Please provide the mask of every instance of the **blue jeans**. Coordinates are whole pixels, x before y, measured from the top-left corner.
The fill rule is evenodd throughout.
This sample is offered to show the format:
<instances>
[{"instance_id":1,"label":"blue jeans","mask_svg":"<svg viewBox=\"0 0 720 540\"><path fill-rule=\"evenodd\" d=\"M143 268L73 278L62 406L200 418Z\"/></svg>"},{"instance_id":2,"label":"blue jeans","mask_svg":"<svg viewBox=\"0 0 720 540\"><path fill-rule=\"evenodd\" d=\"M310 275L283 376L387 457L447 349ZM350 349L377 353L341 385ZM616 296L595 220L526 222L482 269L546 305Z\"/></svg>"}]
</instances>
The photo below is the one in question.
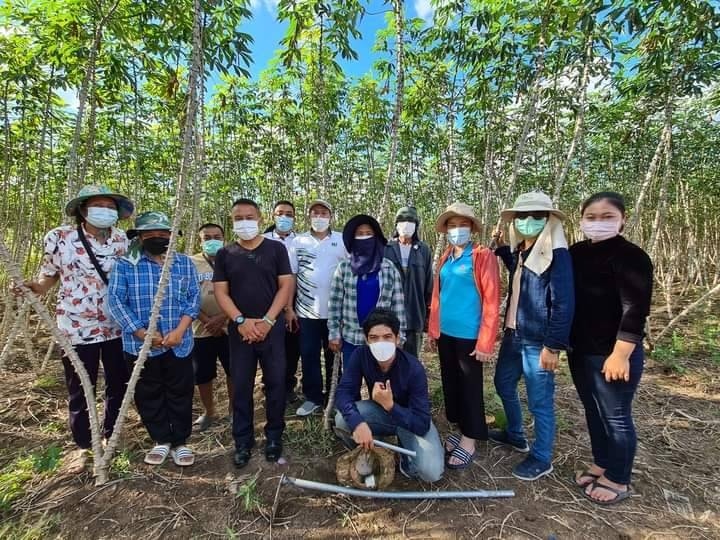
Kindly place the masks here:
<instances>
[{"instance_id":1,"label":"blue jeans","mask_svg":"<svg viewBox=\"0 0 720 540\"><path fill-rule=\"evenodd\" d=\"M399 445L406 449L416 452L416 458L403 457L403 469L412 476L414 475L426 482L435 482L441 478L444 470L444 450L437 430L432 421L428 432L421 436L398 426L392 416L376 403L370 400L356 401L356 406L375 437L397 436ZM349 433L350 429L339 411L335 418L336 427L340 430ZM344 442L351 447L356 446L351 436L340 435Z\"/></svg>"},{"instance_id":2,"label":"blue jeans","mask_svg":"<svg viewBox=\"0 0 720 540\"><path fill-rule=\"evenodd\" d=\"M494 377L495 388L502 401L507 420L507 431L509 439L519 442L525 440L521 407L517 389L520 377L524 376L528 399L528 407L534 418L535 439L529 452L537 459L548 464L552 461L556 424L554 407L555 377L553 372L542 369L540 363L541 344L531 344L523 342L514 331L508 330L503 338Z\"/></svg>"},{"instance_id":3,"label":"blue jeans","mask_svg":"<svg viewBox=\"0 0 720 540\"><path fill-rule=\"evenodd\" d=\"M607 382L601 371L607 356L601 355L570 353L569 364L574 384L584 406L594 463L605 470L605 477L614 482L625 485L630 484L632 468L637 446L637 437L632 417L632 401L643 372L644 356L642 345L638 344L630 357L630 381L621 381Z\"/></svg>"},{"instance_id":4,"label":"blue jeans","mask_svg":"<svg viewBox=\"0 0 720 540\"><path fill-rule=\"evenodd\" d=\"M300 351L302 366L302 388L305 399L319 405L324 404L323 393L323 383L321 357L321 350L324 356L325 370L325 391L329 394L332 375L332 370L334 355L328 346L328 336L327 319L321 319L299 318L300 333Z\"/></svg>"}]
</instances>

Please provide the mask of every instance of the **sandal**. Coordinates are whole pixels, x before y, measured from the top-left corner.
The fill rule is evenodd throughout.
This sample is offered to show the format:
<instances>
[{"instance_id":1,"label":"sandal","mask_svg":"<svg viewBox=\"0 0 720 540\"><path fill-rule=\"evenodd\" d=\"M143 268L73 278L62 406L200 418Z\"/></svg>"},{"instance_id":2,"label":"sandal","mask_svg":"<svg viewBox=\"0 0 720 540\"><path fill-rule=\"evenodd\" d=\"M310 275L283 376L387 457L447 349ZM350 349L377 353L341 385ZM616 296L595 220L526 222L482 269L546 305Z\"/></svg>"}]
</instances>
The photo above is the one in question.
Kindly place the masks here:
<instances>
[{"instance_id":1,"label":"sandal","mask_svg":"<svg viewBox=\"0 0 720 540\"><path fill-rule=\"evenodd\" d=\"M158 466L163 464L167 457L170 451L170 444L158 444L145 454L144 461L146 464Z\"/></svg>"},{"instance_id":2,"label":"sandal","mask_svg":"<svg viewBox=\"0 0 720 540\"><path fill-rule=\"evenodd\" d=\"M188 447L181 445L171 450L171 454L173 461L177 466L184 467L193 465L195 461L195 457L192 451Z\"/></svg>"},{"instance_id":3,"label":"sandal","mask_svg":"<svg viewBox=\"0 0 720 540\"><path fill-rule=\"evenodd\" d=\"M625 491L620 490L601 483L597 481L594 481L588 485L592 486L590 492L591 492L597 488L604 489L616 495L613 499L606 501L601 501L592 497L583 489L583 495L589 500L599 505L607 506L616 504L630 497L631 497L631 487L628 485Z\"/></svg>"},{"instance_id":4,"label":"sandal","mask_svg":"<svg viewBox=\"0 0 720 540\"><path fill-rule=\"evenodd\" d=\"M444 451L445 449L445 457L448 458L453 451L460 445L461 436L457 434L453 434L448 436L445 442ZM452 446L448 449L448 445Z\"/></svg>"},{"instance_id":5,"label":"sandal","mask_svg":"<svg viewBox=\"0 0 720 540\"><path fill-rule=\"evenodd\" d=\"M465 469L472 463L474 458L476 454L476 450L471 454L459 445L451 452L446 461L447 468L454 470L460 470ZM461 461L457 464L451 464L449 460L453 457Z\"/></svg>"},{"instance_id":6,"label":"sandal","mask_svg":"<svg viewBox=\"0 0 720 540\"><path fill-rule=\"evenodd\" d=\"M573 472L572 481L577 488L584 489L592 483L599 479L601 475L598 475L590 472L589 468L588 470L581 471L578 475L577 471ZM578 480L583 477L587 477L592 478L592 480L580 483Z\"/></svg>"}]
</instances>

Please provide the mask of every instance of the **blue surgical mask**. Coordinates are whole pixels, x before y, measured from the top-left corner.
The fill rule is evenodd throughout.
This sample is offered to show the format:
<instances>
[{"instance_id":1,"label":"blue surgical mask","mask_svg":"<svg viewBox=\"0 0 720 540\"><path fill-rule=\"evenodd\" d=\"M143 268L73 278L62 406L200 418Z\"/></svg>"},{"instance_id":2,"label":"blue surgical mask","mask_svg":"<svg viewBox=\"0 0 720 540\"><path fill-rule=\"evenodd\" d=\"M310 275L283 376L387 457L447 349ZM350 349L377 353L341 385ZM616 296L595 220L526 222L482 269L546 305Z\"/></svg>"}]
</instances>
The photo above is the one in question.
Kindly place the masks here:
<instances>
[{"instance_id":1,"label":"blue surgical mask","mask_svg":"<svg viewBox=\"0 0 720 540\"><path fill-rule=\"evenodd\" d=\"M543 218L537 219L530 216L522 219L518 218L514 218L514 224L517 231L523 236L527 238L533 238L539 235L544 228L547 222L547 218Z\"/></svg>"},{"instance_id":2,"label":"blue surgical mask","mask_svg":"<svg viewBox=\"0 0 720 540\"><path fill-rule=\"evenodd\" d=\"M114 225L118 219L118 211L112 208L98 207L88 207L87 212L86 221L95 227L102 229L108 228Z\"/></svg>"},{"instance_id":3,"label":"blue surgical mask","mask_svg":"<svg viewBox=\"0 0 720 540\"><path fill-rule=\"evenodd\" d=\"M448 229L447 236L449 243L455 246L462 246L468 243L470 239L471 235L471 231L470 227L455 227L457 228Z\"/></svg>"},{"instance_id":4,"label":"blue surgical mask","mask_svg":"<svg viewBox=\"0 0 720 540\"><path fill-rule=\"evenodd\" d=\"M274 221L275 221L276 229L279 232L284 233L289 232L293 229L294 223L294 218L287 216L275 216Z\"/></svg>"},{"instance_id":5,"label":"blue surgical mask","mask_svg":"<svg viewBox=\"0 0 720 540\"><path fill-rule=\"evenodd\" d=\"M202 249L205 254L211 257L215 256L219 250L223 247L224 244L222 240L213 239L202 242Z\"/></svg>"}]
</instances>

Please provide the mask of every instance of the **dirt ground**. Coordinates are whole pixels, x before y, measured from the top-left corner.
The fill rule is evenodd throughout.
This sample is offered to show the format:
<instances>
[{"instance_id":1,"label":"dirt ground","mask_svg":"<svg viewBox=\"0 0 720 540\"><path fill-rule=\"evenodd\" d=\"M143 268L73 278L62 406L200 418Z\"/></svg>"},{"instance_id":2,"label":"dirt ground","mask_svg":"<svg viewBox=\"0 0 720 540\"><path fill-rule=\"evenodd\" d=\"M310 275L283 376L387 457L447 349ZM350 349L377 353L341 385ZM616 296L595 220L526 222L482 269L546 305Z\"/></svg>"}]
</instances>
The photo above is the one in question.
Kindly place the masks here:
<instances>
[{"instance_id":1,"label":"dirt ground","mask_svg":"<svg viewBox=\"0 0 720 540\"><path fill-rule=\"evenodd\" d=\"M20 530L41 519L46 525L40 538L235 538L243 536L290 538L579 538L587 539L664 538L720 538L720 370L715 358L684 359L685 372L680 376L650 359L636 399L635 416L640 439L633 480L634 498L620 506L604 508L585 500L569 479L589 462L588 440L582 410L565 368L560 374L557 393L558 433L553 475L529 484L512 478L510 469L521 457L505 449L481 443L474 464L464 472L447 471L442 481L431 486L396 478L391 490L421 490L514 489L515 498L492 500L382 502L323 494L286 486L277 491L281 475L335 483L335 460L344 450L322 430L321 419L299 420L289 411L284 465L268 464L261 455L263 433L258 429L258 447L249 466L237 472L231 462L232 438L227 420L189 441L197 454L197 465L184 471L169 462L156 469L142 464L142 452L151 445L134 411L125 430L120 457L115 463L110 484L95 488L89 472L70 476L62 466L56 473L31 481L10 511L0 517ZM7 364L0 387L0 469L22 454L57 445L69 452L72 448L66 426L65 391L58 361L40 377L29 372L23 349ZM435 420L442 435L449 431L444 418L436 358L426 356ZM485 395L489 410L501 416L498 398L488 388ZM257 391L258 415L255 426L262 427L261 394ZM225 393L220 391L221 408L226 405ZM277 502L275 518L271 524L272 506ZM492 379L491 367L485 377L489 384Z\"/></svg>"}]
</instances>

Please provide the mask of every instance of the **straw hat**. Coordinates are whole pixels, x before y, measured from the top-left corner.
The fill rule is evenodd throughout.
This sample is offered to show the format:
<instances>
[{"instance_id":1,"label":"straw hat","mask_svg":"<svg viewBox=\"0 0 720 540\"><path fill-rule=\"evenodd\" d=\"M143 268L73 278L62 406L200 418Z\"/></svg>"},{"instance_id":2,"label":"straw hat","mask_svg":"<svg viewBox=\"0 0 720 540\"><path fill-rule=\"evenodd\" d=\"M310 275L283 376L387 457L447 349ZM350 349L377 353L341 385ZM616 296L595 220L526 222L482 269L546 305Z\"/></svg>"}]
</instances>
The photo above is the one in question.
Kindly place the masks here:
<instances>
[{"instance_id":1,"label":"straw hat","mask_svg":"<svg viewBox=\"0 0 720 540\"><path fill-rule=\"evenodd\" d=\"M446 209L437 219L435 225L437 232L443 233L447 233L447 223L450 218L455 217L463 217L471 220L473 224L472 228L472 232L479 232L481 228L481 222L476 216L472 207L464 203L456 202L446 208Z\"/></svg>"}]
</instances>

